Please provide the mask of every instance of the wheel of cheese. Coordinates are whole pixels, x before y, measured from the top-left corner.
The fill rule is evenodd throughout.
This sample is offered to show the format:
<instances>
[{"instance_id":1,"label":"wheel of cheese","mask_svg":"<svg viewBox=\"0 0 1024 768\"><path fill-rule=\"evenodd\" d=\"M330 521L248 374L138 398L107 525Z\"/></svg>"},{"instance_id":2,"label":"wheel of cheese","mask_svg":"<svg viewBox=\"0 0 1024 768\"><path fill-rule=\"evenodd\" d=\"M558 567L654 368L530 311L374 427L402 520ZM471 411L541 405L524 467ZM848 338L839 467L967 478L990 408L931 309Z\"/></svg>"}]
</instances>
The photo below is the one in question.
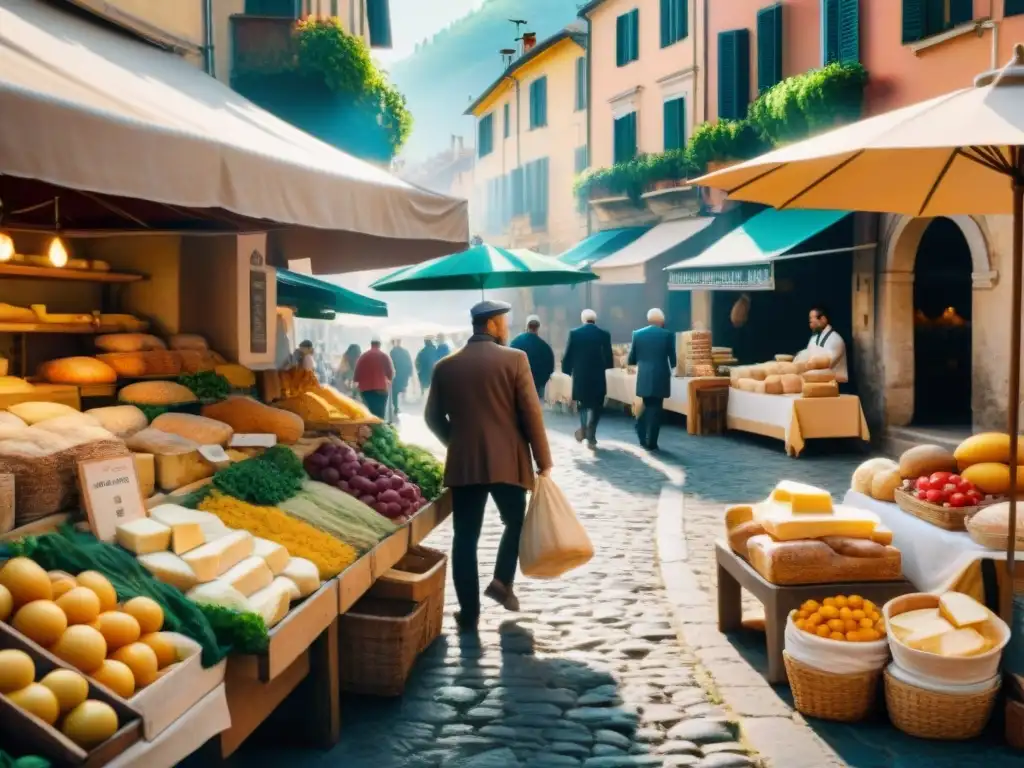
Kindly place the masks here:
<instances>
[{"instance_id":1,"label":"wheel of cheese","mask_svg":"<svg viewBox=\"0 0 1024 768\"><path fill-rule=\"evenodd\" d=\"M954 452L954 456L961 470L975 464L992 463L1009 464L1010 437L1005 433L997 432L988 432L971 436L962 442ZM1018 436L1018 464L1024 464L1024 439Z\"/></svg>"},{"instance_id":2,"label":"wheel of cheese","mask_svg":"<svg viewBox=\"0 0 1024 768\"><path fill-rule=\"evenodd\" d=\"M781 375L768 375L763 383L765 394L780 395L784 393L784 389Z\"/></svg>"},{"instance_id":3,"label":"wheel of cheese","mask_svg":"<svg viewBox=\"0 0 1024 768\"><path fill-rule=\"evenodd\" d=\"M929 476L933 473L942 471L957 472L957 459L949 450L936 445L926 444L912 447L906 451L900 456L899 465L900 473L903 478L914 479L925 476Z\"/></svg>"},{"instance_id":4,"label":"wheel of cheese","mask_svg":"<svg viewBox=\"0 0 1024 768\"><path fill-rule=\"evenodd\" d=\"M836 379L835 374L832 370L810 369L803 374L803 381L810 383L821 383L834 382Z\"/></svg>"},{"instance_id":5,"label":"wheel of cheese","mask_svg":"<svg viewBox=\"0 0 1024 768\"><path fill-rule=\"evenodd\" d=\"M48 383L77 385L114 383L117 379L117 373L112 367L104 362L93 357L86 357L82 356L57 359L41 364L38 369L38 375Z\"/></svg>"}]
</instances>

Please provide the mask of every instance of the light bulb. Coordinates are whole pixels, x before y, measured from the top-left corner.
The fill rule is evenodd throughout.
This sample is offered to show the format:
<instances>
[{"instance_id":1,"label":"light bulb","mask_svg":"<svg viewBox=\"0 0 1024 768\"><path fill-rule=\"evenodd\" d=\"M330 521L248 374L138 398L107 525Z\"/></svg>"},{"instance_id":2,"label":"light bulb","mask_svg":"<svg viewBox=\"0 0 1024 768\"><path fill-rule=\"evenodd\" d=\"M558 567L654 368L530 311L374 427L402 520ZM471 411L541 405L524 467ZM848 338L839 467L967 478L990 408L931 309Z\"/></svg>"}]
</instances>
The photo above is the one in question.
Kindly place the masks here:
<instances>
[{"instance_id":1,"label":"light bulb","mask_svg":"<svg viewBox=\"0 0 1024 768\"><path fill-rule=\"evenodd\" d=\"M68 254L64 245L59 237L55 237L52 241L49 248L48 257L51 263L55 267L64 267L68 262Z\"/></svg>"},{"instance_id":2,"label":"light bulb","mask_svg":"<svg viewBox=\"0 0 1024 768\"><path fill-rule=\"evenodd\" d=\"M5 233L0 232L0 262L5 262L9 261L13 258L15 251L14 243L11 237Z\"/></svg>"}]
</instances>

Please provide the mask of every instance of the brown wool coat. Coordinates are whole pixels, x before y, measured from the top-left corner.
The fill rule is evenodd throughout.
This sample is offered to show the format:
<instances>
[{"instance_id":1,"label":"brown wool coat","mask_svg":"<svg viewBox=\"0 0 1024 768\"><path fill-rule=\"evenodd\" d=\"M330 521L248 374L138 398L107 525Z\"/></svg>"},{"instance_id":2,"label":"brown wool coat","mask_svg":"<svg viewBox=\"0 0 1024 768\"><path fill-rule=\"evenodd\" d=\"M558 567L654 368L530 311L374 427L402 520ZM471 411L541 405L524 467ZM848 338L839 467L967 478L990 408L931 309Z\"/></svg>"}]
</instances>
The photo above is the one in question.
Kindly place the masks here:
<instances>
[{"instance_id":1,"label":"brown wool coat","mask_svg":"<svg viewBox=\"0 0 1024 768\"><path fill-rule=\"evenodd\" d=\"M425 412L426 424L447 447L445 484L449 487L483 484L512 484L532 490L534 486L534 463L531 459L531 450L537 468L542 471L552 465L551 457L540 403L525 353L497 344L490 336L476 335L458 352L438 362L434 371Z\"/></svg>"}]
</instances>

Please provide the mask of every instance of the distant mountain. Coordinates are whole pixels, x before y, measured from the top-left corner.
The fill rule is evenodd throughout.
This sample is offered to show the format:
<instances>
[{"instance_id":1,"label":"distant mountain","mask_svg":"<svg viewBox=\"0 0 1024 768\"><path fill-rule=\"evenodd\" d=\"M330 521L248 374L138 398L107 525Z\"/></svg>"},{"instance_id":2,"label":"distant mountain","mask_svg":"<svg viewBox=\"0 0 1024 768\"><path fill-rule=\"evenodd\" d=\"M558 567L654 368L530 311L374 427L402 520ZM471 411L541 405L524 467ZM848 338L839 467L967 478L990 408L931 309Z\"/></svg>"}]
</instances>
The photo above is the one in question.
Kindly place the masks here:
<instances>
[{"instance_id":1,"label":"distant mountain","mask_svg":"<svg viewBox=\"0 0 1024 768\"><path fill-rule=\"evenodd\" d=\"M422 160L447 148L452 134L465 136L469 144L474 144L472 119L462 115L468 104L502 73L502 62L498 50L515 47L516 28L508 19L525 19L528 23L519 30L535 32L539 42L574 21L584 0L484 0L482 5L420 43L412 55L388 66L392 81L406 97L414 118L413 133L402 153L410 158Z\"/></svg>"}]
</instances>

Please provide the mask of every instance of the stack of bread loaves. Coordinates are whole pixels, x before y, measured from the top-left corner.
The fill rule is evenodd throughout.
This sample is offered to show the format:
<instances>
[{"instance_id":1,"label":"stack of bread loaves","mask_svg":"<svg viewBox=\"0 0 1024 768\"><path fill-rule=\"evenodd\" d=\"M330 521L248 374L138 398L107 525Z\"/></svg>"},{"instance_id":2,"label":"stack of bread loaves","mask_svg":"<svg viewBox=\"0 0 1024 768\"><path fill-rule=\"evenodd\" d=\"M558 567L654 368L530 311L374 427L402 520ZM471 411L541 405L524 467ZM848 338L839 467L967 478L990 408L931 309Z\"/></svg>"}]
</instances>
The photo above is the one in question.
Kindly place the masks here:
<instances>
[{"instance_id":1,"label":"stack of bread loaves","mask_svg":"<svg viewBox=\"0 0 1024 768\"><path fill-rule=\"evenodd\" d=\"M715 368L712 352L712 340L710 331L702 330L692 330L677 334L677 375L685 377L706 377L715 375Z\"/></svg>"}]
</instances>

